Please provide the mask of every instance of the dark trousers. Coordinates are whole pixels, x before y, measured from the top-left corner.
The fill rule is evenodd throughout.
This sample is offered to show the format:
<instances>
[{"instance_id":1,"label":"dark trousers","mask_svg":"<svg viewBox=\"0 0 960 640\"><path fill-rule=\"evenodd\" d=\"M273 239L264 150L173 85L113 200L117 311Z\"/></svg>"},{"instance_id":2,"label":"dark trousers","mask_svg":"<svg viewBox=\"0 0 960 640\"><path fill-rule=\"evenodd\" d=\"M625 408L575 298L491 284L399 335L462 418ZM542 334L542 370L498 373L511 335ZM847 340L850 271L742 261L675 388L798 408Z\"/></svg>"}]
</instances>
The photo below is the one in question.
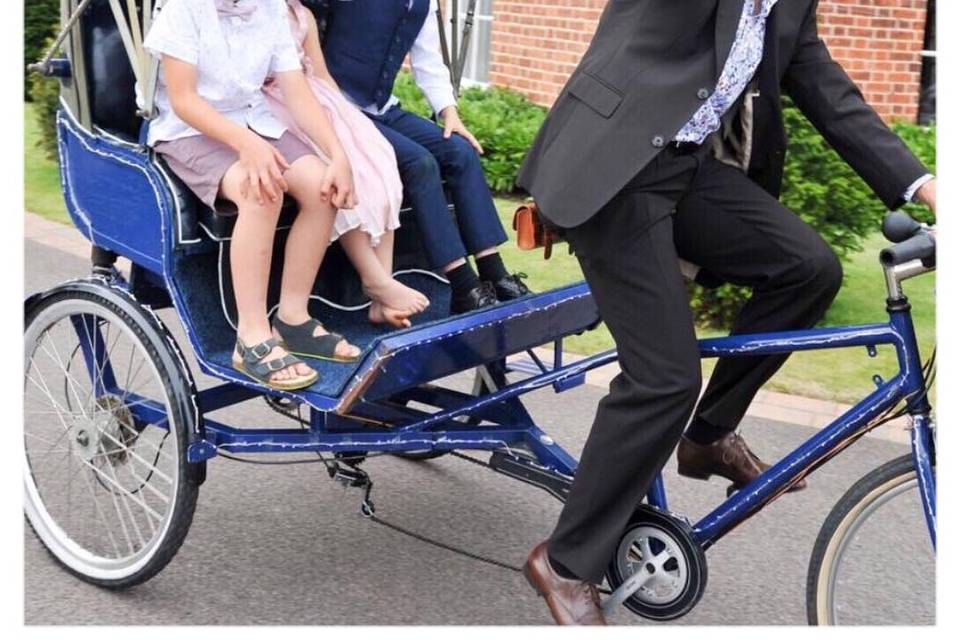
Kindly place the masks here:
<instances>
[{"instance_id":1,"label":"dark trousers","mask_svg":"<svg viewBox=\"0 0 960 640\"><path fill-rule=\"evenodd\" d=\"M672 452L695 407L701 387L701 369L692 316L678 258L700 265L718 279L752 287L754 293L735 321L734 332L747 333L811 327L822 317L841 285L841 267L834 253L815 231L739 171L712 158L704 146L690 155L668 146L595 216L567 233L602 316L616 342L621 370L600 404L582 454L573 485L548 547L551 557L585 580L599 581L612 556L629 517ZM784 363L784 356L720 360L697 411L712 424L736 427L759 387Z\"/></svg>"},{"instance_id":2,"label":"dark trousers","mask_svg":"<svg viewBox=\"0 0 960 640\"><path fill-rule=\"evenodd\" d=\"M439 269L458 259L500 245L508 239L500 221L476 151L463 137L455 134L448 139L443 138L443 130L434 123L395 106L382 115L370 117L395 150L406 199L412 208L431 269ZM444 181L457 211L455 221L450 215L444 189Z\"/></svg>"}]
</instances>

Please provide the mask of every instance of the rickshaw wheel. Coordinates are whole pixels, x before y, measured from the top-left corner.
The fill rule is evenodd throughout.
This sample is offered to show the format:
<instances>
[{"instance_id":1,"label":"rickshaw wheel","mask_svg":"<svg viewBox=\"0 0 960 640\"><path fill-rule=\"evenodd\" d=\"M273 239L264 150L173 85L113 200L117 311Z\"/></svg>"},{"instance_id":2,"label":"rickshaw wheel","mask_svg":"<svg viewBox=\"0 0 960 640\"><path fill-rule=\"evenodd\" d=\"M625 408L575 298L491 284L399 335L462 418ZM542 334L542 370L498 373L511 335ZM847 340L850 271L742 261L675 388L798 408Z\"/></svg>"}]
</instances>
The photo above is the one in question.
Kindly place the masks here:
<instances>
[{"instance_id":1,"label":"rickshaw wheel","mask_svg":"<svg viewBox=\"0 0 960 640\"><path fill-rule=\"evenodd\" d=\"M58 563L84 581L110 589L123 589L142 583L158 573L176 555L191 525L203 469L187 462L186 451L197 422L192 379L179 352L160 321L125 292L93 279L68 283L28 300L25 309L24 417L24 463L25 517L40 541Z\"/></svg>"},{"instance_id":2,"label":"rickshaw wheel","mask_svg":"<svg viewBox=\"0 0 960 640\"><path fill-rule=\"evenodd\" d=\"M703 549L694 541L690 527L678 519L645 504L636 509L619 541L615 555L608 566L607 580L613 591L638 572L648 573L650 578L637 592L622 604L632 612L647 619L660 621L673 620L689 613L702 597L707 581L707 563Z\"/></svg>"}]
</instances>

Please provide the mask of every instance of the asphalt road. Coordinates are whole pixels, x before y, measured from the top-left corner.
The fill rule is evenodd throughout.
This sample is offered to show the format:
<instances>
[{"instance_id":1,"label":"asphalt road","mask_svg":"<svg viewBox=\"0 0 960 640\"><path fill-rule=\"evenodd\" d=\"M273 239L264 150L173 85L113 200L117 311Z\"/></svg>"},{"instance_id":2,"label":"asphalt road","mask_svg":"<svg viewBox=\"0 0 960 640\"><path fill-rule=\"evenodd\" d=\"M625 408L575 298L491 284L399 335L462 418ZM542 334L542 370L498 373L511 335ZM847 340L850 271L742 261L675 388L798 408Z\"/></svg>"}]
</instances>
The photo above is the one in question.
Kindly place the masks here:
<instances>
[{"instance_id":1,"label":"asphalt road","mask_svg":"<svg viewBox=\"0 0 960 640\"><path fill-rule=\"evenodd\" d=\"M550 624L546 608L519 574L469 560L387 529L358 515L359 494L330 482L321 465L258 467L217 459L211 461L189 536L175 560L152 581L121 594L83 584L58 567L28 528L25 532L25 619L27 624L220 624L225 625L438 624ZM709 584L700 605L678 624L805 624L805 583L808 560L820 525L841 494L868 470L907 451L906 446L868 437L811 477L809 490L780 499L708 550ZM421 463L380 456L364 465L375 481L375 499L380 517L439 539L519 566L530 548L549 534L561 505L541 491L457 459L447 458ZM870 587L856 608L870 622L932 623L933 561L922 545L905 544L925 536L919 517L901 518L872 532L858 568L843 578ZM580 450L602 389L584 385L557 398L549 388L527 396L527 405L539 423L574 454ZM30 293L88 271L85 261L34 242L27 242L26 289ZM677 477L673 459L664 470L672 509L696 519L723 500L725 484L717 479L704 483ZM757 452L768 458L784 453L813 433L808 428L747 418L742 432ZM262 402L254 401L218 413L221 420L239 426L276 425L276 416ZM618 624L646 624L623 609L611 622ZM904 557L903 566L891 577L890 557ZM176 318L165 311L162 318L180 335ZM198 374L201 388L215 381Z\"/></svg>"}]
</instances>

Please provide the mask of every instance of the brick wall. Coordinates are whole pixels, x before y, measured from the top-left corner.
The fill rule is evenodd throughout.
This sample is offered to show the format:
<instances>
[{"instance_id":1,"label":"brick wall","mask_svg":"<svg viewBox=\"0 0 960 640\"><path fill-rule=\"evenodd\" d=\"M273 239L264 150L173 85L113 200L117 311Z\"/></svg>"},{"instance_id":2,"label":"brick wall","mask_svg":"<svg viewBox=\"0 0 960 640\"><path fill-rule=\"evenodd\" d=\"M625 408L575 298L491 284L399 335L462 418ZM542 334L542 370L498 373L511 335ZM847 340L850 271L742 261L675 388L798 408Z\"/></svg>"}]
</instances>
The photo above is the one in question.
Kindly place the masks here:
<instances>
[{"instance_id":1,"label":"brick wall","mask_svg":"<svg viewBox=\"0 0 960 640\"><path fill-rule=\"evenodd\" d=\"M835 57L861 87L867 99L888 120L914 120L917 114L926 0L820 0L820 31ZM606 0L494 0L490 82L518 90L539 104L550 105L576 65L589 43Z\"/></svg>"},{"instance_id":2,"label":"brick wall","mask_svg":"<svg viewBox=\"0 0 960 640\"><path fill-rule=\"evenodd\" d=\"M822 0L819 13L819 30L834 57L860 86L867 100L888 120L915 120L919 106L921 61L927 0Z\"/></svg>"}]
</instances>

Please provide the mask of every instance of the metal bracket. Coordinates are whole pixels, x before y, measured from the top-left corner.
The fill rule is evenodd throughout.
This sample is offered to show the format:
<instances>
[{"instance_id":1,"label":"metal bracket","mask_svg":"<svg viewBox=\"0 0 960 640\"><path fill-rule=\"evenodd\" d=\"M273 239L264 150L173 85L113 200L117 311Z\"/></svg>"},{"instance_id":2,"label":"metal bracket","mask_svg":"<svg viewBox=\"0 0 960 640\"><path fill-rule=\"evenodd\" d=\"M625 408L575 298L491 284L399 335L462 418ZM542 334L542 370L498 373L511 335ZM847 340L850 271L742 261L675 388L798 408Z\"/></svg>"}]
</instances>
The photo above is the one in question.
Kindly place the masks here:
<instances>
[{"instance_id":1,"label":"metal bracket","mask_svg":"<svg viewBox=\"0 0 960 640\"><path fill-rule=\"evenodd\" d=\"M641 589L650 577L650 575L642 571L638 571L629 578L602 603L602 609L605 617L609 617L625 602Z\"/></svg>"}]
</instances>

